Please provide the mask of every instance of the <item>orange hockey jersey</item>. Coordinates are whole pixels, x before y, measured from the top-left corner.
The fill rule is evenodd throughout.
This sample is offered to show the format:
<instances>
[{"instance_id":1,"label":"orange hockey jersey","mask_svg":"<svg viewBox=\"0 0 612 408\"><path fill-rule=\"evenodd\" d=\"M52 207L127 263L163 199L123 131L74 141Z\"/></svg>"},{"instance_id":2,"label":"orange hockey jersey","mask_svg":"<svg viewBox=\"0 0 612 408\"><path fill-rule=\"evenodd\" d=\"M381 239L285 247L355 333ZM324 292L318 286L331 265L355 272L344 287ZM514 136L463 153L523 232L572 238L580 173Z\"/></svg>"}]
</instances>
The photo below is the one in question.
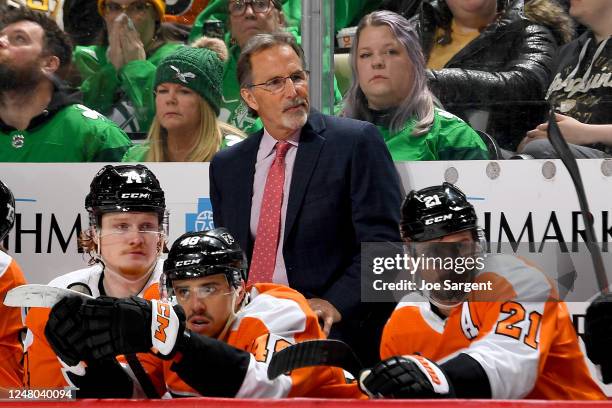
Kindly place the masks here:
<instances>
[{"instance_id":1,"label":"orange hockey jersey","mask_svg":"<svg viewBox=\"0 0 612 408\"><path fill-rule=\"evenodd\" d=\"M382 336L380 354L383 359L393 356L419 353L425 357L441 363L460 353L464 353L475 359L484 369L491 387L492 398L501 399L531 398L536 399L606 399L599 387L590 376L565 304L556 300L556 291L542 273L518 258L507 255L493 255L486 258L485 267L476 278L476 282L492 282L495 293L472 292L465 303L454 308L445 320L432 311L430 303L422 296L416 293L408 295L399 303L386 325Z\"/></svg>"},{"instance_id":2,"label":"orange hockey jersey","mask_svg":"<svg viewBox=\"0 0 612 408\"><path fill-rule=\"evenodd\" d=\"M26 338L26 358L24 382L26 387L37 388L62 388L68 386L73 386L66 373L67 368L60 361L48 343L44 333L45 326L50 312L49 308L31 308L26 317L26 323L28 330ZM48 286L70 288L77 284L86 285L94 298L100 296L100 291L102 267L99 264L60 276L50 282ZM158 262L154 271L139 296L143 296L144 292L151 286L157 287L163 263Z\"/></svg>"},{"instance_id":3,"label":"orange hockey jersey","mask_svg":"<svg viewBox=\"0 0 612 408\"><path fill-rule=\"evenodd\" d=\"M23 367L22 363L23 359L23 346L21 342L21 332L24 327L22 320L21 308L6 307L3 303L4 297L9 290L15 287L25 284L25 279L19 266L13 258L0 250L0 360L0 388L15 388L22 387Z\"/></svg>"},{"instance_id":4,"label":"orange hockey jersey","mask_svg":"<svg viewBox=\"0 0 612 408\"><path fill-rule=\"evenodd\" d=\"M256 284L249 288L250 300L238 313L224 341L236 348L250 352L252 356L244 380L235 398L276 398L293 397L348 398L365 398L358 388L355 382L347 383L343 371L339 368L319 367L296 369L288 375L282 375L273 381L267 380L267 368L273 354L289 345L306 340L323 339L324 335L319 325L317 317L310 308L305 298L296 291L285 286L273 284ZM181 380L175 372L170 369L172 361L164 361L152 355L146 355L141 361L161 395L167 392L175 396L200 396L197 392Z\"/></svg>"}]
</instances>

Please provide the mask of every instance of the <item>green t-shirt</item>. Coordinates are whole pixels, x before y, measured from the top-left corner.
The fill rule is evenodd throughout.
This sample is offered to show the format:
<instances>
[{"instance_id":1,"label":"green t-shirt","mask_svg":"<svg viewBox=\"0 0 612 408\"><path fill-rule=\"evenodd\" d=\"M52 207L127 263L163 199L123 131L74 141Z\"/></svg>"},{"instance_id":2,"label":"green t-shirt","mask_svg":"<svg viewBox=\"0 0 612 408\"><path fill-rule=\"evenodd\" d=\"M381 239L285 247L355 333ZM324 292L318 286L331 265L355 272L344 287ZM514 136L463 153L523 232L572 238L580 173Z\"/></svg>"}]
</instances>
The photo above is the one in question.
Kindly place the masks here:
<instances>
[{"instance_id":1,"label":"green t-shirt","mask_svg":"<svg viewBox=\"0 0 612 408\"><path fill-rule=\"evenodd\" d=\"M150 149L149 143L146 142L141 144L135 145L128 150L125 154L122 159L123 162L147 162L146 157ZM229 134L224 136L221 144L220 149L223 149L227 147L232 146L237 143L243 140L242 137L233 134Z\"/></svg>"},{"instance_id":2,"label":"green t-shirt","mask_svg":"<svg viewBox=\"0 0 612 408\"><path fill-rule=\"evenodd\" d=\"M6 130L0 129L0 162L119 162L126 151L131 146L131 142L124 132L118 128L116 124L97 112L82 105L68 105L59 110L51 119L26 130Z\"/></svg>"},{"instance_id":3,"label":"green t-shirt","mask_svg":"<svg viewBox=\"0 0 612 408\"><path fill-rule=\"evenodd\" d=\"M117 106L118 99L123 99L128 102L138 122L129 128L132 131L147 132L155 114L155 107L153 89L156 68L163 58L175 51L182 44L176 43L166 43L160 47L145 60L135 60L126 64L117 71L107 58L107 46L77 46L73 55L73 60L83 80L80 88L83 94L84 104L105 114L118 122L124 120L116 119L113 109ZM122 98L117 97L119 93L124 93ZM125 115L129 116L130 112L125 111ZM121 112L123 109L114 109ZM120 118L122 114L117 114Z\"/></svg>"},{"instance_id":4,"label":"green t-shirt","mask_svg":"<svg viewBox=\"0 0 612 408\"><path fill-rule=\"evenodd\" d=\"M394 161L459 160L477 160L490 158L486 146L478 134L464 121L452 114L436 108L434 115L434 121L429 132L420 136L411 136L416 123L414 119L410 120L400 132L391 134L388 128L378 127L383 135L386 144Z\"/></svg>"}]
</instances>

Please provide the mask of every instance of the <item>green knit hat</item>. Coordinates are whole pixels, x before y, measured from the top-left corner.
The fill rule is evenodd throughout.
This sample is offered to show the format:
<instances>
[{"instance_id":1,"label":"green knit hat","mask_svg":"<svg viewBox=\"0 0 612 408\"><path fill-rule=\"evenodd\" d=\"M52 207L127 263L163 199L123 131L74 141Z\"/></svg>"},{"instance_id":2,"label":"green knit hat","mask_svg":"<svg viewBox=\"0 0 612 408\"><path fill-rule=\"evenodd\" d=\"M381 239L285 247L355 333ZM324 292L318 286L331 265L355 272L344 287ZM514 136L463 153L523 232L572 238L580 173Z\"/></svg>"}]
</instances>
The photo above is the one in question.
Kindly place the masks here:
<instances>
[{"instance_id":1,"label":"green knit hat","mask_svg":"<svg viewBox=\"0 0 612 408\"><path fill-rule=\"evenodd\" d=\"M215 52L207 48L197 48L186 46L179 48L174 52L163 59L157 68L154 89L161 83L175 83L189 88L196 92L208 102L217 115L219 115L222 95L223 70L224 64Z\"/></svg>"}]
</instances>

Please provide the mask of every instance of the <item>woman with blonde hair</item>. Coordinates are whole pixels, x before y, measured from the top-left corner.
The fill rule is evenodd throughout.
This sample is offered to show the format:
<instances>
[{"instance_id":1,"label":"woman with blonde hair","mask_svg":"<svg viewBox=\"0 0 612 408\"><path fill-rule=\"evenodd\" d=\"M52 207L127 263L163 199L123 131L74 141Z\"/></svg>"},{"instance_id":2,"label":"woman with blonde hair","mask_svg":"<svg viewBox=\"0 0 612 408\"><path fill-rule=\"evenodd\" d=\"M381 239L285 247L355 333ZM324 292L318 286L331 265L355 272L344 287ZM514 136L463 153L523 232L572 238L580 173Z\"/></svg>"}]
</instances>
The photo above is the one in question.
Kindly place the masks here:
<instances>
[{"instance_id":1,"label":"woman with blonde hair","mask_svg":"<svg viewBox=\"0 0 612 408\"><path fill-rule=\"evenodd\" d=\"M241 131L218 120L219 109L221 102L221 91L224 60L227 58L227 51L222 41L215 39L203 38L190 47L181 47L162 61L157 69L154 86L156 113L145 143L132 147L123 158L123 162L160 162L164 161L197 162L210 161L216 152L225 147L239 142L243 136Z\"/></svg>"},{"instance_id":2,"label":"woman with blonde hair","mask_svg":"<svg viewBox=\"0 0 612 408\"><path fill-rule=\"evenodd\" d=\"M359 24L351 52L351 65L353 73L353 82L344 100L344 114L352 118L371 122L379 127L394 161L425 160L488 159L488 152L480 136L461 119L435 106L434 98L427 85L425 62L416 33L405 18L398 14L388 11L376 11L363 17Z\"/></svg>"}]
</instances>

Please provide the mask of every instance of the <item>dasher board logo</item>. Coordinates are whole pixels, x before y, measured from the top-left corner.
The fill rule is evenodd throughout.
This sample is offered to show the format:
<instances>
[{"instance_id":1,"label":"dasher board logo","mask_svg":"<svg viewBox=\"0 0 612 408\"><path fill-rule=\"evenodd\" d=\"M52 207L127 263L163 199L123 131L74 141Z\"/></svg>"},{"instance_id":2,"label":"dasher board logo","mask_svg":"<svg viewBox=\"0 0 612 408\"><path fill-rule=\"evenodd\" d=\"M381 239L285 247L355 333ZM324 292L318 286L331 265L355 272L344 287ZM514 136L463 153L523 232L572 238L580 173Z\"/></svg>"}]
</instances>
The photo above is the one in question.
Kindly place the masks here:
<instances>
[{"instance_id":1,"label":"dasher board logo","mask_svg":"<svg viewBox=\"0 0 612 408\"><path fill-rule=\"evenodd\" d=\"M185 232L204 231L209 230L214 228L214 224L212 206L210 198L207 197L203 198L198 198L197 211L196 213L186 213Z\"/></svg>"}]
</instances>

